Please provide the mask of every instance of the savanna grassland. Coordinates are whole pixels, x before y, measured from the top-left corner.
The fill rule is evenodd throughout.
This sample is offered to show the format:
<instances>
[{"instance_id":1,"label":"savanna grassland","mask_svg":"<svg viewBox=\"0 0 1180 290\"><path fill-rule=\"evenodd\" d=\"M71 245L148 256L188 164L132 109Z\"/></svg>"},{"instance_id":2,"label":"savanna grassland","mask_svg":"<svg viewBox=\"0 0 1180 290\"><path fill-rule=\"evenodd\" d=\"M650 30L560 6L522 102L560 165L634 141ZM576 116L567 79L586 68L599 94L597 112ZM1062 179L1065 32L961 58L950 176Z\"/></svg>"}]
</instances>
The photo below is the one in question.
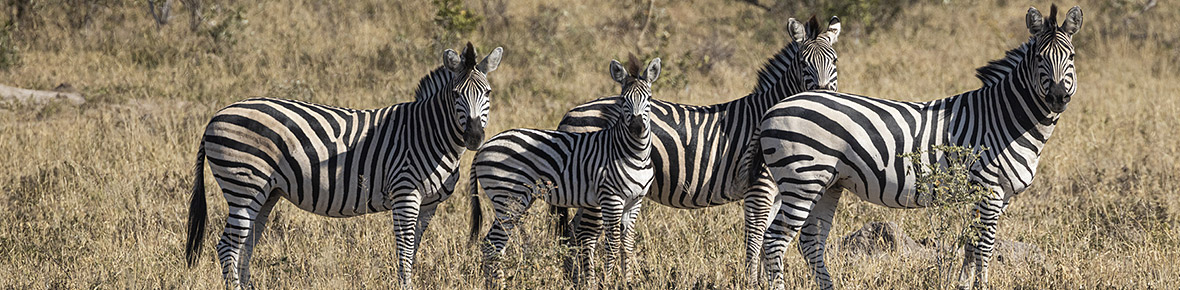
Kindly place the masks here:
<instances>
[{"instance_id":1,"label":"savanna grassland","mask_svg":"<svg viewBox=\"0 0 1180 290\"><path fill-rule=\"evenodd\" d=\"M186 269L182 251L197 142L207 120L220 108L240 99L258 96L290 98L348 107L374 108L411 100L417 80L441 63L441 50L473 42L482 54L503 45L504 61L489 78L494 89L489 134L516 127L553 128L567 108L619 90L607 75L608 62L634 53L644 58L663 57L664 73L655 85L655 98L693 104L712 104L744 96L753 88L760 64L787 42L786 18L841 16L844 31L837 44L841 91L901 100L928 101L979 87L974 70L1028 39L1023 16L1031 4L1047 14L1050 1L862 1L841 5L820 1L751 4L719 0L661 1L460 1L439 18L439 4L428 1L240 1L206 0L195 23L186 1L175 1L170 22L160 26L148 12L146 1L4 1L0 35L0 84L46 90L65 82L88 97L85 105L4 103L0 108L0 286L7 289L76 288L219 288L222 282L213 247L226 217L224 198L210 189L210 226L201 263ZM1056 3L1066 8L1081 4L1086 18L1075 39L1079 88L1043 153L1035 185L1015 198L999 224L999 238L1037 246L1038 258L992 262L991 287L998 289L1176 289L1180 284L1180 113L1180 6L1164 0L1144 12L1142 1L1092 1ZM255 284L262 288L390 288L395 280L394 242L388 213L345 219L318 217L284 202L277 207L252 262ZM650 202L639 220L636 289L731 289L745 287L740 204L693 211L675 210ZM467 242L469 204L463 180L457 194L442 205L422 243L414 275L419 289L463 289L482 286L477 248ZM930 288L931 260L901 251L870 255L831 253L828 264L839 287L851 289ZM572 289L561 273L561 250L547 233L541 204L510 248L506 263L510 289ZM889 210L847 196L841 202L830 244L870 221L894 221L917 240L931 217L922 210ZM788 288L813 286L805 261L793 250L785 259Z\"/></svg>"}]
</instances>

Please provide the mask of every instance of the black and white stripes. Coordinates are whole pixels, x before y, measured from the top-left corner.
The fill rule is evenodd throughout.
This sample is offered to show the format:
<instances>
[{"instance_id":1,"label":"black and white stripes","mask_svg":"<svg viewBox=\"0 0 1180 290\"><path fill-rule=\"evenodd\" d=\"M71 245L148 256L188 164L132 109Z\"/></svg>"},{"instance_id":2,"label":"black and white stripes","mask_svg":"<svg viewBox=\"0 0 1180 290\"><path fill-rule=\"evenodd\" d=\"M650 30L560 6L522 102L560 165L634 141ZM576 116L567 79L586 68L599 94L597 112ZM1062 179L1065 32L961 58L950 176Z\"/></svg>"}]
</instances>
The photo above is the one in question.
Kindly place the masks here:
<instances>
[{"instance_id":1,"label":"black and white stripes","mask_svg":"<svg viewBox=\"0 0 1180 290\"><path fill-rule=\"evenodd\" d=\"M752 278L756 276L763 235L770 212L774 187L767 177L748 187L745 168L739 162L763 112L777 102L789 96L810 89L836 89L836 55L832 47L841 29L839 18L832 17L827 28L821 28L814 16L806 25L790 18L787 25L793 40L770 58L758 73L758 83L752 93L734 101L708 106L693 106L652 99L653 163L655 170L655 183L647 197L661 204L677 208L695 209L725 204L744 199L747 275ZM617 120L620 96L612 96L599 99L576 107L566 114L557 129L568 132L592 132L611 127ZM575 236L582 236L589 232L598 232L600 214L591 208L579 210L574 222ZM560 214L568 214L564 209L558 210L550 208Z\"/></svg>"},{"instance_id":2,"label":"black and white stripes","mask_svg":"<svg viewBox=\"0 0 1180 290\"><path fill-rule=\"evenodd\" d=\"M353 110L290 100L259 98L234 103L218 112L208 124L198 150L196 176L190 209L186 256L190 267L198 260L206 221L206 208L203 184L203 162L206 158L229 206L226 227L216 248L228 289L250 288L249 261L259 235L264 232L268 214L281 196L308 212L331 217L348 217L383 211L392 211L394 232L398 245L399 283L408 289L417 245L438 204L451 195L458 177L460 155L467 149L477 148L481 144L489 110L488 99L490 88L485 76L499 65L502 49L498 48L477 65L474 48L469 43L462 56L450 49L444 51L444 65L420 81L415 101L373 110Z\"/></svg>"},{"instance_id":3,"label":"black and white stripes","mask_svg":"<svg viewBox=\"0 0 1180 290\"><path fill-rule=\"evenodd\" d=\"M651 83L659 77L660 60L656 57L640 75L631 75L616 61L612 61L610 69L612 78L623 86L616 110L621 113L611 127L596 132L576 133L545 130L519 129L508 130L489 139L477 152L473 164L471 178L472 218L471 239L477 239L482 217L478 190L481 185L493 206L495 218L482 246L484 269L493 284L503 274L498 262L520 216L538 199L563 207L592 208L601 213L606 229L606 274L609 278L614 270L615 251L622 242L622 277L627 278L627 259L634 242L628 238L639 212L643 195L647 193L652 181L650 111ZM587 247L582 252L584 269L590 270L594 247ZM639 71L638 61L632 58L630 72ZM586 234L596 242L599 232ZM589 271L585 276L593 279L595 275Z\"/></svg>"},{"instance_id":4,"label":"black and white stripes","mask_svg":"<svg viewBox=\"0 0 1180 290\"><path fill-rule=\"evenodd\" d=\"M972 181L991 189L994 193L978 204L980 241L965 247L966 256L960 278L964 287L971 278L970 266L974 266L977 286L986 286L988 264L995 241L996 224L1010 198L1026 189L1032 182L1040 155L1060 115L1076 89L1071 38L1081 25L1081 8L1075 7L1067 13L1064 25L1057 27L1055 5L1047 20L1035 9L1030 9L1026 21L1032 36L1028 42L1007 53L1006 57L978 70L983 88L939 100L922 103L902 102L824 91L798 94L770 108L762 119L754 146L764 159L754 165L765 164L769 169L779 190L777 215L766 233L765 255L768 275L777 290L782 288L782 256L786 246L797 233L802 232L799 243L821 289L833 286L823 260L823 248L841 192L845 190L869 202L895 208L923 207L916 195L915 175L905 172L905 162L899 154L919 151L930 152L934 145L954 145L977 149L988 148L970 173ZM945 165L946 160L940 154L926 154L921 161Z\"/></svg>"}]
</instances>

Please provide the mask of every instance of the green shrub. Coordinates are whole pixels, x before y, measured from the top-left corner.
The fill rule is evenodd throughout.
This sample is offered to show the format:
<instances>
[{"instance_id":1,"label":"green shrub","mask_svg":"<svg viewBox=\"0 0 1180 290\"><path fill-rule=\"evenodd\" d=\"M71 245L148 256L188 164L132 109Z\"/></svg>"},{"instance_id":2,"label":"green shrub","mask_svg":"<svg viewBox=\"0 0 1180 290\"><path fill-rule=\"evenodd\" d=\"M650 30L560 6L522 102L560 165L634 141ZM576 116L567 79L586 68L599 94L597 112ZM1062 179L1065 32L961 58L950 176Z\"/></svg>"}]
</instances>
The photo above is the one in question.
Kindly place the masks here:
<instances>
[{"instance_id":1,"label":"green shrub","mask_svg":"<svg viewBox=\"0 0 1180 290\"><path fill-rule=\"evenodd\" d=\"M920 241L934 249L935 264L926 275L928 286L938 285L947 287L958 281L954 271L957 254L961 252L964 245L975 243L978 239L978 231L973 227L979 216L973 207L991 193L989 189L971 181L969 172L979 159L981 154L986 148L978 150L966 147L937 145L929 152L915 152L899 155L908 161L907 172L915 174L918 194L917 201L924 209L929 217L929 226L925 227L925 237ZM923 161L924 156L934 160L943 159L944 163L933 161L928 163Z\"/></svg>"},{"instance_id":2,"label":"green shrub","mask_svg":"<svg viewBox=\"0 0 1180 290\"><path fill-rule=\"evenodd\" d=\"M238 7L228 8L224 8L215 5L210 11L212 21L206 31L213 42L212 52L217 53L224 53L231 50L239 41L240 35L248 21L244 16L244 8Z\"/></svg>"},{"instance_id":3,"label":"green shrub","mask_svg":"<svg viewBox=\"0 0 1180 290\"><path fill-rule=\"evenodd\" d=\"M480 25L483 19L481 16L463 6L460 0L432 0L432 2L438 9L435 15L434 20L435 24L443 30L442 34L436 37L440 44L447 44L452 43L459 38L467 35Z\"/></svg>"}]
</instances>

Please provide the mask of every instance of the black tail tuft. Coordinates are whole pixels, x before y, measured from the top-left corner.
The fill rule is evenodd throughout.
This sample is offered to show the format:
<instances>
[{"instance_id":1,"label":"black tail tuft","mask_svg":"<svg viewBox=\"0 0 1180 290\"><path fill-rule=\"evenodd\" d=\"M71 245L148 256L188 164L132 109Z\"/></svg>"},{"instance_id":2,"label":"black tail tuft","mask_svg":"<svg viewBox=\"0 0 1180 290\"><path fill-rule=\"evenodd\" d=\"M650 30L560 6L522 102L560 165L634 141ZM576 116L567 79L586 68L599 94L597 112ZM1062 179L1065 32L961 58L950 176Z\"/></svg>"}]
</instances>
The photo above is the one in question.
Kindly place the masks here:
<instances>
[{"instance_id":1,"label":"black tail tuft","mask_svg":"<svg viewBox=\"0 0 1180 290\"><path fill-rule=\"evenodd\" d=\"M551 215L556 215L554 222L554 234L563 240L569 241L573 241L573 234L571 230L571 220L569 211L567 208L549 204L549 210Z\"/></svg>"},{"instance_id":2,"label":"black tail tuft","mask_svg":"<svg viewBox=\"0 0 1180 290\"><path fill-rule=\"evenodd\" d=\"M482 208L480 202L478 187L478 180L475 174L475 166L473 163L469 176L469 193L471 200L471 220L469 238L469 242L474 243L478 241L480 229L482 224Z\"/></svg>"},{"instance_id":3,"label":"black tail tuft","mask_svg":"<svg viewBox=\"0 0 1180 290\"><path fill-rule=\"evenodd\" d=\"M747 182L747 186L752 186L757 183L759 178L761 178L764 165L764 158L759 135L759 130L756 130L754 134L752 135L748 145L748 149L746 153L749 159L749 166L746 173L748 178Z\"/></svg>"},{"instance_id":4,"label":"black tail tuft","mask_svg":"<svg viewBox=\"0 0 1180 290\"><path fill-rule=\"evenodd\" d=\"M204 191L204 163L205 155L204 144L202 140L198 150L195 168L195 178L191 198L187 226L188 224L188 233L186 243L186 258L187 266L191 268L196 263L200 256L200 252L205 234L205 229L207 221L207 210L206 199Z\"/></svg>"}]
</instances>

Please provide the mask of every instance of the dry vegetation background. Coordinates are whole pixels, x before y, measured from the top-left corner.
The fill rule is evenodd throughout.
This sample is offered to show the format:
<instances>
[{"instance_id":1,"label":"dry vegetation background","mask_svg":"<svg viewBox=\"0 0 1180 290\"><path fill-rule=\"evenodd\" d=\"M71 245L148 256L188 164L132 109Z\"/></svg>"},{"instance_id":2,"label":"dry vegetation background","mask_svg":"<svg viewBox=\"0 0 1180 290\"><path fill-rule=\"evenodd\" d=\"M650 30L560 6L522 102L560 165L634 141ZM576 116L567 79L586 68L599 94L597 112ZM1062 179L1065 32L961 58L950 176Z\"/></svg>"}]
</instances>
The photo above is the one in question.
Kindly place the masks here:
<instances>
[{"instance_id":1,"label":"dry vegetation background","mask_svg":"<svg viewBox=\"0 0 1180 290\"><path fill-rule=\"evenodd\" d=\"M184 268L182 250L193 160L200 132L214 111L232 102L254 96L284 97L358 108L373 108L411 100L416 81L439 63L441 50L472 41L482 54L499 45L506 48L503 64L489 77L495 91L489 134L515 127L553 128L568 107L618 91L607 75L607 62L630 53L664 58L665 72L656 85L656 98L694 104L713 104L746 95L762 62L786 43L786 18L836 14L844 19L844 32L838 44L842 91L903 100L931 100L979 87L973 70L1028 39L1023 17L1030 3L1048 13L1049 1L857 1L840 5L816 0L804 4L759 2L766 8L730 0L608 1L467 0L454 3L447 26L435 22L439 2L306 0L262 1L206 0L194 25L185 0L174 3L171 23L157 26L143 1L94 0L48 1L4 1L0 42L0 84L47 90L65 82L89 97L85 105L4 103L0 110L0 285L4 288L218 288L222 284L213 246L225 219L224 199L211 189L211 219L202 262L192 269ZM993 288L1056 289L1074 288L1175 289L1180 285L1180 164L1180 105L1175 92L1180 92L1180 7L1167 0L1142 13L1143 1L1084 1L1060 6L1082 5L1086 20L1075 38L1079 89L1042 156L1037 182L1015 200L1000 224L998 237L1039 246L1042 259L992 262ZM284 203L277 207L252 264L256 284L263 288L387 288L395 282L394 242L387 213L340 220L316 216ZM645 208L639 224L637 289L729 289L743 287L741 212L739 204L694 211L674 210L652 203ZM462 181L459 195L444 203L424 239L414 278L420 289L459 289L480 286L477 249L466 242L468 203ZM828 264L839 287L857 289L926 287L931 260L899 252L870 255L851 255L831 252ZM533 214L507 262L511 288L566 289L573 286L560 275L560 249L544 231L545 216ZM929 217L921 210L890 210L847 197L842 200L829 245L870 221L895 221L914 238L921 238ZM805 261L794 250L785 258L788 288L812 287Z\"/></svg>"}]
</instances>

